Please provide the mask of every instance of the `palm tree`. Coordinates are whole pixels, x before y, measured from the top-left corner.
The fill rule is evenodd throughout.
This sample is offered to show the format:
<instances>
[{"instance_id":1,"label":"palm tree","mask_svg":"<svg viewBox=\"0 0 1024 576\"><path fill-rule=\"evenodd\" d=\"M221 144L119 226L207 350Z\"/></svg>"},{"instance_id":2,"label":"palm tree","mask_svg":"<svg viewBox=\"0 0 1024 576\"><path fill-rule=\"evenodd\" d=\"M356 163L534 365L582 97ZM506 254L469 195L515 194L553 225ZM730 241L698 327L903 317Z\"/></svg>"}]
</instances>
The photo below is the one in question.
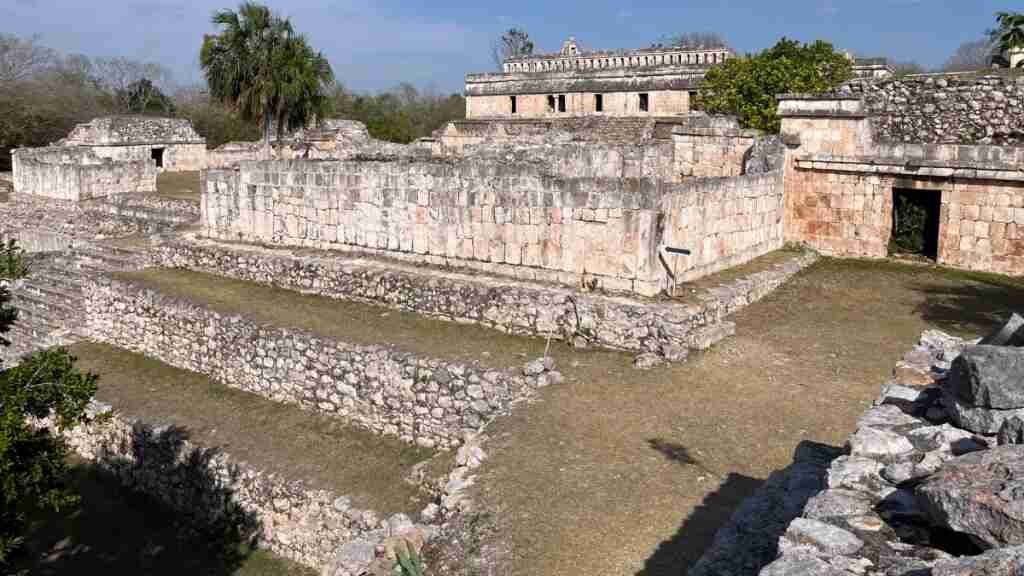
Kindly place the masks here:
<instances>
[{"instance_id":1,"label":"palm tree","mask_svg":"<svg viewBox=\"0 0 1024 576\"><path fill-rule=\"evenodd\" d=\"M992 61L1009 67L1014 52L1024 48L1024 14L1005 12L999 12L996 16L998 27L988 33L996 49L996 53ZM1018 63L1018 67L1024 66L1024 60Z\"/></svg>"},{"instance_id":2,"label":"palm tree","mask_svg":"<svg viewBox=\"0 0 1024 576\"><path fill-rule=\"evenodd\" d=\"M218 35L205 35L200 54L200 62L212 96L238 109L244 119L262 122L265 143L270 142L271 128L276 121L278 136L289 126L305 126L312 118L323 117L328 102L327 90L334 82L333 72L325 57L311 48L303 36L295 32L289 20L275 15L265 6L251 2L243 2L237 11L226 10L215 12L212 21L223 29Z\"/></svg>"}]
</instances>

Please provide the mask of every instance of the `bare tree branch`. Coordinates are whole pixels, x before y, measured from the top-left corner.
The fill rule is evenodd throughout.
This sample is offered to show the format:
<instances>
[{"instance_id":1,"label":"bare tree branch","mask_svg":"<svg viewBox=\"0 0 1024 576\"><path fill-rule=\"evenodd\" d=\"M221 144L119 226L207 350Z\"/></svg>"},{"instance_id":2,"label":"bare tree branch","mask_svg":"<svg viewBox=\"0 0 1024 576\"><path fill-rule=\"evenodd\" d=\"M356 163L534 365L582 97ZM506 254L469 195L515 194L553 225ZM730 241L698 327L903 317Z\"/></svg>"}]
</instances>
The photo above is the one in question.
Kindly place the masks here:
<instances>
[{"instance_id":1,"label":"bare tree branch","mask_svg":"<svg viewBox=\"0 0 1024 576\"><path fill-rule=\"evenodd\" d=\"M56 55L54 51L40 44L38 36L22 39L15 36L0 33L0 83L10 83L26 79L50 67L56 61Z\"/></svg>"}]
</instances>

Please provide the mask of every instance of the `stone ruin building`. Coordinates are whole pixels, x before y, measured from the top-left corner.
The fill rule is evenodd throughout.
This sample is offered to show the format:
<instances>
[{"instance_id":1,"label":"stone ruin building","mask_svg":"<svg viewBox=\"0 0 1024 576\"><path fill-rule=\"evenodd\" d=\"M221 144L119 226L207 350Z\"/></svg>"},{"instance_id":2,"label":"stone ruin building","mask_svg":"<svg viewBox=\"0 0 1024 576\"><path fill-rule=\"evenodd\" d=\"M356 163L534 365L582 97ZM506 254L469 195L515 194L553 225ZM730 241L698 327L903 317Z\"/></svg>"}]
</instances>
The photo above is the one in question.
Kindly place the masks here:
<instances>
[{"instance_id":1,"label":"stone ruin building","mask_svg":"<svg viewBox=\"0 0 1024 576\"><path fill-rule=\"evenodd\" d=\"M81 127L58 146L15 152L14 191L0 205L0 236L17 238L33 251L33 273L13 287L22 316L13 332L9 360L37 348L88 338L132 350L276 401L288 402L430 450L460 450L459 463L433 509L423 513L419 527L458 513L476 433L537 389L562 379L548 362L487 371L476 364L357 345L266 325L243 315L228 319L213 310L110 276L109 272L155 266L191 270L338 299L358 301L516 334L634 352L643 362L684 360L691 349L705 349L736 330L726 316L774 289L821 253L842 257L886 257L897 197L921 204L929 218L929 256L944 266L1024 275L1024 83L1001 77L967 78L928 77L858 81L832 95L779 95L780 136L741 129L734 119L673 111L669 117L575 115L514 119L509 115L452 123L420 143L398 145L374 141L359 123L337 121L297 133L274 147L234 144L200 154L194 133L107 119ZM329 574L360 574L350 563L352 546L374 549L398 529L337 503L336 496L269 485L244 490L244 506L267 524L269 549ZM777 250L788 243L809 248L780 265L686 299L674 297L696 280ZM172 201L150 194L158 169L154 149L163 146L162 169L203 168L200 202ZM590 60L567 47L566 70L508 70L509 77L590 75ZM592 73L620 79L644 69L607 65L595 58ZM653 52L628 57L669 57L665 70L686 69L685 54ZM104 435L83 435L75 440L91 455ZM542 59L517 62L529 69L550 66ZM138 474L158 478L137 461ZM103 195L120 200L97 205Z\"/></svg>"},{"instance_id":2,"label":"stone ruin building","mask_svg":"<svg viewBox=\"0 0 1024 576\"><path fill-rule=\"evenodd\" d=\"M35 149L18 149L13 154L13 180L16 189L28 194L75 201L131 192L152 192L156 190L156 175L162 171L192 171L206 168L206 140L193 130L190 120L142 116L113 116L97 118L90 122L76 126L66 138L48 147Z\"/></svg>"},{"instance_id":3,"label":"stone ruin building","mask_svg":"<svg viewBox=\"0 0 1024 576\"><path fill-rule=\"evenodd\" d=\"M485 118L556 118L590 116L626 117L686 115L690 110L690 100L707 68L734 56L734 52L727 48L660 47L627 51L581 51L574 38L564 42L559 53L513 57L504 62L502 73L468 74L465 80L466 118L470 120Z\"/></svg>"}]
</instances>

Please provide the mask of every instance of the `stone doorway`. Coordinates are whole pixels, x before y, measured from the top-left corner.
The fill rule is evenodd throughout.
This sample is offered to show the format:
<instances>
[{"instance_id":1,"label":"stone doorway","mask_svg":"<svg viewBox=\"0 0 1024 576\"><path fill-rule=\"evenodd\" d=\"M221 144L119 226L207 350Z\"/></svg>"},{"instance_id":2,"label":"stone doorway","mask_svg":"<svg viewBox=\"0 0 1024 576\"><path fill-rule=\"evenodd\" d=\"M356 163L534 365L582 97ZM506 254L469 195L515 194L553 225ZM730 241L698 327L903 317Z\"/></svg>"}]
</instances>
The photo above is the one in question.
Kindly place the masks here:
<instances>
[{"instance_id":1,"label":"stone doorway","mask_svg":"<svg viewBox=\"0 0 1024 576\"><path fill-rule=\"evenodd\" d=\"M892 229L889 244L889 254L893 256L925 258L935 261L938 259L938 248L940 227L941 191L903 188L893 188Z\"/></svg>"},{"instance_id":2,"label":"stone doorway","mask_svg":"<svg viewBox=\"0 0 1024 576\"><path fill-rule=\"evenodd\" d=\"M151 158L155 163L157 168L164 168L164 148L151 148Z\"/></svg>"}]
</instances>

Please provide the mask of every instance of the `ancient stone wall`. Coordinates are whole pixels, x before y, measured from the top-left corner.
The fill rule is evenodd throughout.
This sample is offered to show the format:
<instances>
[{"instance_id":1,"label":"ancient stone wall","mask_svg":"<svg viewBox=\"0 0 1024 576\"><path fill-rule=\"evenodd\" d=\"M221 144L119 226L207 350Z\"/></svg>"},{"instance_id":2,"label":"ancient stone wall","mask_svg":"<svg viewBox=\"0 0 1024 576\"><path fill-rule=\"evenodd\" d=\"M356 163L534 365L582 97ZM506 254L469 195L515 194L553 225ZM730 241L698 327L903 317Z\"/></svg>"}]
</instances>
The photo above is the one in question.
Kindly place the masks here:
<instances>
[{"instance_id":1,"label":"ancient stone wall","mask_svg":"<svg viewBox=\"0 0 1024 576\"><path fill-rule=\"evenodd\" d=\"M735 119L716 118L713 126L710 119L706 127L696 123L674 127L672 132L674 171L683 178L698 177L720 177L737 176L744 173L744 164L745 156L760 135L759 131L740 129Z\"/></svg>"},{"instance_id":2,"label":"ancient stone wall","mask_svg":"<svg viewBox=\"0 0 1024 576\"><path fill-rule=\"evenodd\" d=\"M529 94L469 96L466 101L466 117L470 119L491 118L508 118L553 119L571 117L635 117L683 114L690 112L690 96L687 90L650 90L638 89L633 91L603 92L583 91L558 94ZM565 105L562 110L562 98Z\"/></svg>"},{"instance_id":3,"label":"ancient stone wall","mask_svg":"<svg viewBox=\"0 0 1024 576\"><path fill-rule=\"evenodd\" d=\"M876 140L880 142L1024 145L1024 77L1014 76L935 75L884 79L852 83L847 89L851 93L864 96L867 111L872 117L872 125Z\"/></svg>"},{"instance_id":4,"label":"ancient stone wall","mask_svg":"<svg viewBox=\"0 0 1024 576\"><path fill-rule=\"evenodd\" d=\"M242 317L225 317L213 311L120 281L96 278L86 287L84 306L89 337L137 352L180 368L206 375L228 386L337 417L377 433L389 435L427 447L450 448L459 445L466 433L478 430L513 401L546 384L550 374L544 365L525 370L489 370L478 365L423 358L382 346L356 346L299 331L261 325Z\"/></svg>"},{"instance_id":5,"label":"ancient stone wall","mask_svg":"<svg viewBox=\"0 0 1024 576\"><path fill-rule=\"evenodd\" d=\"M17 193L34 195L63 200L76 201L123 193L151 192L156 190L157 169L151 160L114 160L100 157L89 148L69 146L14 150L14 188Z\"/></svg>"},{"instance_id":6,"label":"ancient stone wall","mask_svg":"<svg viewBox=\"0 0 1024 576\"><path fill-rule=\"evenodd\" d=\"M77 125L60 144L70 146L113 146L155 144L205 144L205 140L193 128L189 119L148 116L112 116L96 118L87 123Z\"/></svg>"},{"instance_id":7,"label":"ancient stone wall","mask_svg":"<svg viewBox=\"0 0 1024 576\"><path fill-rule=\"evenodd\" d=\"M469 160L460 162L283 162L243 163L240 171L208 172L203 191L203 233L213 238L288 246L373 252L424 263L466 267L535 280L549 280L571 285L585 284L649 295L661 289L661 274L656 262L658 203L664 187L655 181L587 178L559 179L545 175L535 167Z\"/></svg>"},{"instance_id":8,"label":"ancient stone wall","mask_svg":"<svg viewBox=\"0 0 1024 576\"><path fill-rule=\"evenodd\" d=\"M158 150L162 156L160 169L166 171L197 171L207 168L207 151L205 143L180 143L182 144L147 145L92 146L91 150L98 156L119 161L144 162L156 162L153 158L154 150Z\"/></svg>"},{"instance_id":9,"label":"ancient stone wall","mask_svg":"<svg viewBox=\"0 0 1024 576\"><path fill-rule=\"evenodd\" d=\"M781 247L784 243L783 220L783 174L780 169L771 173L727 178L703 178L686 181L674 187L672 193L664 198L665 224L664 245L692 250L692 255L684 256L663 253L662 257L672 269L677 282L689 281L729 267L741 264Z\"/></svg>"}]
</instances>

